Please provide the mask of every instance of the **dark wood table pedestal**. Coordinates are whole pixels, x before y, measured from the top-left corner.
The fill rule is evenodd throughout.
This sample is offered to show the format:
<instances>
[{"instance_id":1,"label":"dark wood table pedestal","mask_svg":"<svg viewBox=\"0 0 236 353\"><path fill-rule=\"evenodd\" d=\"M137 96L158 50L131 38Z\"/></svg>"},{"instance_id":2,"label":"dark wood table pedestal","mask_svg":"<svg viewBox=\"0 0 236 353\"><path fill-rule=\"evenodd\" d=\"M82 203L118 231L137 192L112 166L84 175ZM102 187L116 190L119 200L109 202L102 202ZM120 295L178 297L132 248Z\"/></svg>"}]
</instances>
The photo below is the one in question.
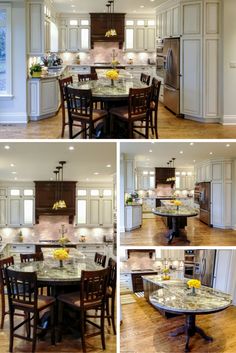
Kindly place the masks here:
<instances>
[{"instance_id":1,"label":"dark wood table pedestal","mask_svg":"<svg viewBox=\"0 0 236 353\"><path fill-rule=\"evenodd\" d=\"M213 338L209 336L205 333L203 329L202 329L196 325L196 315L194 314L189 314L191 315L186 315L186 320L185 325L182 326L178 328L174 331L170 333L171 338L172 337L175 337L182 334L186 334L186 341L185 348L185 352L190 352L189 344L190 340L190 338L194 336L197 333L203 338L207 341L212 342L213 340Z\"/></svg>"},{"instance_id":2,"label":"dark wood table pedestal","mask_svg":"<svg viewBox=\"0 0 236 353\"><path fill-rule=\"evenodd\" d=\"M181 221L181 217L172 217L172 229L170 229L166 236L168 240L168 244L172 244L171 243L174 238L174 237L178 237L180 236L180 232L181 226L180 228ZM187 239L185 240L189 243L191 242Z\"/></svg>"}]
</instances>

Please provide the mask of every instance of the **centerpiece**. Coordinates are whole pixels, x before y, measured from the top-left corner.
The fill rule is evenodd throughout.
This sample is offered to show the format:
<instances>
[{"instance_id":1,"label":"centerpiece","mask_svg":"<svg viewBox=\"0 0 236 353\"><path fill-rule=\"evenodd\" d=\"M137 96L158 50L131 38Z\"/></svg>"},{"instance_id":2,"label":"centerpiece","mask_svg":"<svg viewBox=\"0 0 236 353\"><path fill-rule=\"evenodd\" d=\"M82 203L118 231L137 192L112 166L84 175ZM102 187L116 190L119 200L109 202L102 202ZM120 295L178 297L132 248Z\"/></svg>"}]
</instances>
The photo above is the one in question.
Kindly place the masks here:
<instances>
[{"instance_id":1,"label":"centerpiece","mask_svg":"<svg viewBox=\"0 0 236 353\"><path fill-rule=\"evenodd\" d=\"M190 295L195 296L196 294L196 289L201 287L201 281L196 279L192 279L188 281L187 284L189 288L192 288L192 293L191 291Z\"/></svg>"},{"instance_id":2,"label":"centerpiece","mask_svg":"<svg viewBox=\"0 0 236 353\"><path fill-rule=\"evenodd\" d=\"M67 250L63 248L59 248L61 249L57 249L53 251L53 255L54 259L59 260L59 265L61 269L63 266L63 261L67 259L68 259L69 255Z\"/></svg>"},{"instance_id":3,"label":"centerpiece","mask_svg":"<svg viewBox=\"0 0 236 353\"><path fill-rule=\"evenodd\" d=\"M170 274L169 268L164 268L162 271L163 276L162 274L162 280L170 280L170 277L169 272Z\"/></svg>"},{"instance_id":4,"label":"centerpiece","mask_svg":"<svg viewBox=\"0 0 236 353\"><path fill-rule=\"evenodd\" d=\"M30 70L30 75L33 77L41 77L42 70L42 66L39 63L31 65Z\"/></svg>"},{"instance_id":5,"label":"centerpiece","mask_svg":"<svg viewBox=\"0 0 236 353\"><path fill-rule=\"evenodd\" d=\"M179 200L174 200L174 204L176 207L177 211L179 211L179 206L183 205L181 204L183 203Z\"/></svg>"},{"instance_id":6,"label":"centerpiece","mask_svg":"<svg viewBox=\"0 0 236 353\"><path fill-rule=\"evenodd\" d=\"M115 69L110 69L112 70L108 70L106 73L106 77L110 79L111 81L111 86L114 86L114 80L118 80L119 76L119 74L117 70Z\"/></svg>"}]
</instances>

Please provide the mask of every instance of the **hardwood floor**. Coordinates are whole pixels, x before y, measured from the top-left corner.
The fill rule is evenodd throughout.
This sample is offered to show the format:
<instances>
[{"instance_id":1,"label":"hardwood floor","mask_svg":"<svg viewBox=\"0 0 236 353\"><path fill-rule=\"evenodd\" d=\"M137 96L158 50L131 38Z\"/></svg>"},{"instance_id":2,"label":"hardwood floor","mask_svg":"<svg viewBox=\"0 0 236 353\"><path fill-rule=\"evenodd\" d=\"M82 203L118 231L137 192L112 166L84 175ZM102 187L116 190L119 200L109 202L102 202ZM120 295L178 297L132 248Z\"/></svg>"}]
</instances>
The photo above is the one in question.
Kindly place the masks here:
<instances>
[{"instance_id":1,"label":"hardwood floor","mask_svg":"<svg viewBox=\"0 0 236 353\"><path fill-rule=\"evenodd\" d=\"M178 118L166 109L160 103L159 110L159 124L158 122L159 139L228 139L236 138L236 126L223 126L219 124L209 124L199 123L184 119ZM60 138L61 132L61 110L55 117L54 117L35 122L30 122L27 124L0 124L0 139L56 139ZM67 126L64 138L68 138L68 128Z\"/></svg>"},{"instance_id":2,"label":"hardwood floor","mask_svg":"<svg viewBox=\"0 0 236 353\"><path fill-rule=\"evenodd\" d=\"M37 340L36 353L63 352L71 353L76 352L82 352L81 338L78 339L69 334L65 334L62 338L62 342L58 343L54 346L50 344L50 335L46 336L46 338L42 340ZM107 319L105 323L106 343L106 348L105 352L102 348L100 336L96 336L92 337L86 339L86 343L87 353L116 353L116 336L113 334L112 327L107 325ZM0 331L0 352L5 353L9 352L9 319L8 314L5 319L4 329ZM19 352L31 352L31 343L20 339L14 338L14 353ZM88 332L94 332L90 325L88 327ZM1 313L1 307L0 310Z\"/></svg>"},{"instance_id":3,"label":"hardwood floor","mask_svg":"<svg viewBox=\"0 0 236 353\"><path fill-rule=\"evenodd\" d=\"M184 317L181 316L170 319L166 319L143 298L138 298L134 295L136 303L122 305L122 315L121 336L120 343L121 347L120 352L123 353L184 353L185 340L185 336L181 335L177 337L171 337L169 333L180 326L184 323ZM206 331L207 334L213 336L213 342L207 342L198 335L196 335L190 339L190 348L192 353L236 353L236 337L235 333L236 325L236 307L233 306L219 313L199 316L197 316L197 324Z\"/></svg>"},{"instance_id":4,"label":"hardwood floor","mask_svg":"<svg viewBox=\"0 0 236 353\"><path fill-rule=\"evenodd\" d=\"M209 227L203 223L196 217L194 218L188 218L188 225L179 238L174 238L172 242L173 246L220 246L236 246L236 231L232 230L226 230L214 228ZM143 223L141 228L134 230L130 232L121 233L120 237L120 241L121 245L151 246L159 246L168 245L166 236L167 232L167 229L161 217L156 216L156 218L152 219L143 219ZM190 242L186 242L186 232L187 234L187 238Z\"/></svg>"}]
</instances>

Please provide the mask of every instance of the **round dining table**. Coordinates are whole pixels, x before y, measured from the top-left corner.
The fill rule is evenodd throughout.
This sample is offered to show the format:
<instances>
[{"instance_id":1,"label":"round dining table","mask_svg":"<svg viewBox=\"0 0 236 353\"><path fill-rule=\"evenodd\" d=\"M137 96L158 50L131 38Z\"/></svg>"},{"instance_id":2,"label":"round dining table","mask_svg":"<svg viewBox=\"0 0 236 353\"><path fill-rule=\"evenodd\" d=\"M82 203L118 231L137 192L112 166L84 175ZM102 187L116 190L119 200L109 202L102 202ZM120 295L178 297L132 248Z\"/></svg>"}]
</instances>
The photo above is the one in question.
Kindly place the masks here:
<instances>
[{"instance_id":1,"label":"round dining table","mask_svg":"<svg viewBox=\"0 0 236 353\"><path fill-rule=\"evenodd\" d=\"M219 312L228 308L232 303L232 299L230 295L202 285L200 288L195 290L195 295L193 295L192 289L189 289L185 281L181 281L181 283L170 285L166 284L163 288L157 290L152 293L149 298L150 302L155 308L160 309L173 314L185 315L185 324L178 328L170 334L173 337L177 336L184 333L186 336L185 353L190 351L189 343L191 338L197 333L207 341L211 341L214 339L205 333L203 329L196 325L196 315L205 315Z\"/></svg>"},{"instance_id":2,"label":"round dining table","mask_svg":"<svg viewBox=\"0 0 236 353\"><path fill-rule=\"evenodd\" d=\"M97 80L93 80L84 82L75 82L68 87L77 89L86 90L91 89L92 95L94 101L99 101L103 103L103 107L108 113L108 119L106 119L105 128L105 133L106 137L111 137L111 133L110 128L111 124L110 119L110 110L115 107L120 106L124 106L128 105L128 101L129 93L130 88L144 88L148 86L138 79L132 78L121 78L117 80L114 80L114 85L111 84L111 80L103 77L102 77ZM125 131L123 127L120 127L121 131ZM118 136L112 136L117 137Z\"/></svg>"},{"instance_id":3,"label":"round dining table","mask_svg":"<svg viewBox=\"0 0 236 353\"><path fill-rule=\"evenodd\" d=\"M180 229L181 219L186 218L193 217L198 215L198 211L192 208L188 207L179 207L177 210L177 207L158 207L153 209L152 210L153 214L163 217L170 217L172 221L172 229L168 232L167 236L168 240L168 244L172 244L171 243L174 237L178 237L180 233Z\"/></svg>"}]
</instances>

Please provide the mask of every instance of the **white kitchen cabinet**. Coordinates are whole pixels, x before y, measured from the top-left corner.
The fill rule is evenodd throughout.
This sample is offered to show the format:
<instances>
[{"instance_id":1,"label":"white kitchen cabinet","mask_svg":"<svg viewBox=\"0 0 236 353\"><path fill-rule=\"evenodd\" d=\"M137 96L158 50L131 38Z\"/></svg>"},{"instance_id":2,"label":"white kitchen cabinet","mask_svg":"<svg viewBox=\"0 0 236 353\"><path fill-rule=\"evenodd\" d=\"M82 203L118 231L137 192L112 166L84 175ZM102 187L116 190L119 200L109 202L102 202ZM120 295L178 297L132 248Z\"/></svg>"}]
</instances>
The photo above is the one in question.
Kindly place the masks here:
<instances>
[{"instance_id":1,"label":"white kitchen cabinet","mask_svg":"<svg viewBox=\"0 0 236 353\"><path fill-rule=\"evenodd\" d=\"M7 220L7 189L5 188L1 188L0 186L0 227L4 227L7 226L8 221Z\"/></svg>"},{"instance_id":2,"label":"white kitchen cabinet","mask_svg":"<svg viewBox=\"0 0 236 353\"><path fill-rule=\"evenodd\" d=\"M156 28L155 22L155 18L153 17L141 19L131 17L126 19L125 34L125 48L127 51L132 50L132 51L141 52L146 51L151 52L155 51Z\"/></svg>"},{"instance_id":3,"label":"white kitchen cabinet","mask_svg":"<svg viewBox=\"0 0 236 353\"><path fill-rule=\"evenodd\" d=\"M68 34L67 27L65 26L60 26L58 29L58 48L59 52L62 52L67 51L68 47Z\"/></svg>"},{"instance_id":4,"label":"white kitchen cabinet","mask_svg":"<svg viewBox=\"0 0 236 353\"><path fill-rule=\"evenodd\" d=\"M76 25L75 27L71 26L68 29L68 46L67 50L71 52L77 52L79 49L79 29Z\"/></svg>"},{"instance_id":5,"label":"white kitchen cabinet","mask_svg":"<svg viewBox=\"0 0 236 353\"><path fill-rule=\"evenodd\" d=\"M183 27L182 31L183 35L201 35L202 33L202 1L198 1L194 2L193 1L189 1L182 4L182 10L183 18L182 23Z\"/></svg>"},{"instance_id":6,"label":"white kitchen cabinet","mask_svg":"<svg viewBox=\"0 0 236 353\"><path fill-rule=\"evenodd\" d=\"M51 28L50 21L47 19L45 19L44 22L44 49L46 53L49 52L50 52L51 48Z\"/></svg>"},{"instance_id":7,"label":"white kitchen cabinet","mask_svg":"<svg viewBox=\"0 0 236 353\"><path fill-rule=\"evenodd\" d=\"M162 38L162 14L160 13L159 12L156 16L156 35L158 38Z\"/></svg>"},{"instance_id":8,"label":"white kitchen cabinet","mask_svg":"<svg viewBox=\"0 0 236 353\"><path fill-rule=\"evenodd\" d=\"M172 8L172 36L176 37L180 35L181 34L180 23L180 6L177 6Z\"/></svg>"},{"instance_id":9,"label":"white kitchen cabinet","mask_svg":"<svg viewBox=\"0 0 236 353\"><path fill-rule=\"evenodd\" d=\"M156 199L154 198L146 198L142 199L142 212L145 213L149 213L153 210L152 209L156 207Z\"/></svg>"},{"instance_id":10,"label":"white kitchen cabinet","mask_svg":"<svg viewBox=\"0 0 236 353\"><path fill-rule=\"evenodd\" d=\"M181 169L177 168L175 172L176 181L175 184L175 188L178 190L193 190L195 185L194 174L194 170L185 169L183 168Z\"/></svg>"},{"instance_id":11,"label":"white kitchen cabinet","mask_svg":"<svg viewBox=\"0 0 236 353\"><path fill-rule=\"evenodd\" d=\"M135 179L136 183L135 188L137 190L148 190L155 189L155 169L153 168L136 168Z\"/></svg>"},{"instance_id":12,"label":"white kitchen cabinet","mask_svg":"<svg viewBox=\"0 0 236 353\"><path fill-rule=\"evenodd\" d=\"M20 261L20 254L26 254L35 253L36 249L34 244L8 244L8 250L7 248L8 256L13 256L14 260L14 262L19 263Z\"/></svg>"},{"instance_id":13,"label":"white kitchen cabinet","mask_svg":"<svg viewBox=\"0 0 236 353\"><path fill-rule=\"evenodd\" d=\"M79 226L111 227L113 224L113 193L111 188L78 188L77 193L76 225Z\"/></svg>"},{"instance_id":14,"label":"white kitchen cabinet","mask_svg":"<svg viewBox=\"0 0 236 353\"><path fill-rule=\"evenodd\" d=\"M135 177L134 164L134 160L130 160L126 159L124 161L124 170L125 174L124 183L124 189L125 193L130 193L134 192L135 188Z\"/></svg>"},{"instance_id":15,"label":"white kitchen cabinet","mask_svg":"<svg viewBox=\"0 0 236 353\"><path fill-rule=\"evenodd\" d=\"M101 244L80 244L82 245L77 245L77 249L84 254L89 261L94 261L95 255L96 251L97 252L103 255L106 255L106 250L105 245Z\"/></svg>"},{"instance_id":16,"label":"white kitchen cabinet","mask_svg":"<svg viewBox=\"0 0 236 353\"><path fill-rule=\"evenodd\" d=\"M126 231L130 231L134 229L140 228L142 224L142 206L140 205L137 205L133 206L125 206L125 229Z\"/></svg>"},{"instance_id":17,"label":"white kitchen cabinet","mask_svg":"<svg viewBox=\"0 0 236 353\"><path fill-rule=\"evenodd\" d=\"M27 188L10 187L8 188L7 207L7 215L8 213L7 221L7 225L11 227L29 226L33 226L35 218L35 206L34 191L31 187Z\"/></svg>"},{"instance_id":18,"label":"white kitchen cabinet","mask_svg":"<svg viewBox=\"0 0 236 353\"><path fill-rule=\"evenodd\" d=\"M180 260L178 261L183 261L184 259L184 250L182 249L166 249L162 250L161 248L161 259L166 259L171 261Z\"/></svg>"},{"instance_id":19,"label":"white kitchen cabinet","mask_svg":"<svg viewBox=\"0 0 236 353\"><path fill-rule=\"evenodd\" d=\"M35 79L33 78L28 81L28 91L29 95L28 106L28 113L31 120L38 120L49 117L55 115L59 108L60 104L59 90L59 86L57 78L39 79Z\"/></svg>"},{"instance_id":20,"label":"white kitchen cabinet","mask_svg":"<svg viewBox=\"0 0 236 353\"><path fill-rule=\"evenodd\" d=\"M129 273L121 273L120 276L120 293L122 294L129 293L133 292L132 283L131 274Z\"/></svg>"},{"instance_id":21,"label":"white kitchen cabinet","mask_svg":"<svg viewBox=\"0 0 236 353\"><path fill-rule=\"evenodd\" d=\"M180 5L180 1L176 0L174 0L174 1L163 4L156 8L156 25L157 37L161 38L170 37L177 37L181 35L181 23L180 16L181 10Z\"/></svg>"}]
</instances>

